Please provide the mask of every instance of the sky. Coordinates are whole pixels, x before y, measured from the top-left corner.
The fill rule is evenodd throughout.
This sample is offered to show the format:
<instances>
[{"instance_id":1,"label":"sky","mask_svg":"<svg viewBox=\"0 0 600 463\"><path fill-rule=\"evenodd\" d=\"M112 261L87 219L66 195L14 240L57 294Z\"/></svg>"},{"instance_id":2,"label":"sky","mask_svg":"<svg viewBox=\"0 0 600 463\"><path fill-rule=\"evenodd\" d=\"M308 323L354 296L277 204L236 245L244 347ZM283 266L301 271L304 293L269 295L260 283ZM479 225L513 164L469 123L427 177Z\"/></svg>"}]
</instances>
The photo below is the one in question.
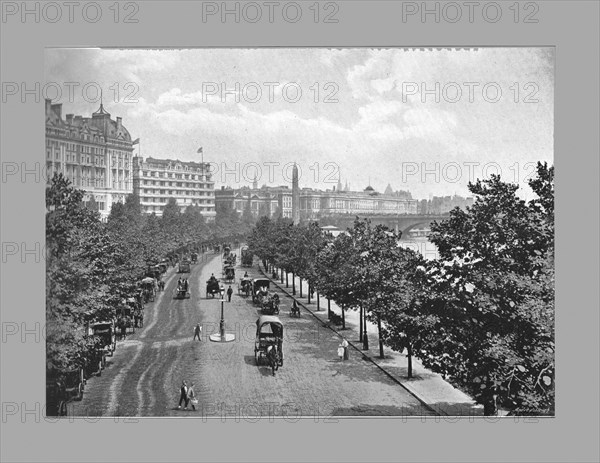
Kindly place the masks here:
<instances>
[{"instance_id":1,"label":"sky","mask_svg":"<svg viewBox=\"0 0 600 463\"><path fill-rule=\"evenodd\" d=\"M48 49L45 53L45 96L63 104L63 113L88 116L100 106L97 91L101 87L104 107L114 117L120 116L133 139L140 138L135 155L201 161L197 149L202 146L204 162L211 162L217 189L222 185L237 187L249 184L256 174L259 185L290 184L292 163L300 167L300 186L331 190L339 179L353 190L362 190L369 185L382 193L389 183L394 190L409 190L416 199L450 195L468 196L467 182L499 173L504 180L521 184L524 198L530 195L525 184L538 160L553 164L554 110L554 48L388 49L269 48L247 49Z\"/></svg>"}]
</instances>

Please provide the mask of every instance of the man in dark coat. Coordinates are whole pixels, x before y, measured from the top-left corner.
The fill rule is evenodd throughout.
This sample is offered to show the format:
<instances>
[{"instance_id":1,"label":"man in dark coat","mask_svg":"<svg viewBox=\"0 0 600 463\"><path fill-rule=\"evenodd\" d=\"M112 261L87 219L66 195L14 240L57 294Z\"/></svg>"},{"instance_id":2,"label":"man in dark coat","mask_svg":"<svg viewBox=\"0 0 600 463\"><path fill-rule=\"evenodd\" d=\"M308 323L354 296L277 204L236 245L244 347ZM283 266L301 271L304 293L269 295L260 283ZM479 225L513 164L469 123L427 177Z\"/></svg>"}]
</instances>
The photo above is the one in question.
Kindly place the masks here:
<instances>
[{"instance_id":1,"label":"man in dark coat","mask_svg":"<svg viewBox=\"0 0 600 463\"><path fill-rule=\"evenodd\" d=\"M233 293L233 289L232 289L231 285L230 285L227 291L228 298L228 302L231 302L231 298Z\"/></svg>"},{"instance_id":2,"label":"man in dark coat","mask_svg":"<svg viewBox=\"0 0 600 463\"><path fill-rule=\"evenodd\" d=\"M187 392L188 390L187 385L185 381L183 381L180 390L180 398L179 403L177 408L181 410L181 405L183 401L185 409L183 410L187 410L188 404L189 401Z\"/></svg>"}]
</instances>

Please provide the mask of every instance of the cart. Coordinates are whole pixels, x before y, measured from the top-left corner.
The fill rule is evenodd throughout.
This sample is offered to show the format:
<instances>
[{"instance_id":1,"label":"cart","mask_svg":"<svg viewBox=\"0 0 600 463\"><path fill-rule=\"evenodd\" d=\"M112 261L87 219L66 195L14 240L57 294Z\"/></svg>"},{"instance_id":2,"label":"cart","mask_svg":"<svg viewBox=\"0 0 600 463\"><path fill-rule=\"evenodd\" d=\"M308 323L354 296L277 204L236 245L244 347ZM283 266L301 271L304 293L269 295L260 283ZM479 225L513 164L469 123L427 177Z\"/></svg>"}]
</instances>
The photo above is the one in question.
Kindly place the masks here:
<instances>
[{"instance_id":1,"label":"cart","mask_svg":"<svg viewBox=\"0 0 600 463\"><path fill-rule=\"evenodd\" d=\"M254 351L257 367L261 363L263 359L266 359L271 367L274 375L276 370L283 365L284 354L283 353L283 325L278 317L274 316L268 316L262 315L256 322L257 328Z\"/></svg>"}]
</instances>

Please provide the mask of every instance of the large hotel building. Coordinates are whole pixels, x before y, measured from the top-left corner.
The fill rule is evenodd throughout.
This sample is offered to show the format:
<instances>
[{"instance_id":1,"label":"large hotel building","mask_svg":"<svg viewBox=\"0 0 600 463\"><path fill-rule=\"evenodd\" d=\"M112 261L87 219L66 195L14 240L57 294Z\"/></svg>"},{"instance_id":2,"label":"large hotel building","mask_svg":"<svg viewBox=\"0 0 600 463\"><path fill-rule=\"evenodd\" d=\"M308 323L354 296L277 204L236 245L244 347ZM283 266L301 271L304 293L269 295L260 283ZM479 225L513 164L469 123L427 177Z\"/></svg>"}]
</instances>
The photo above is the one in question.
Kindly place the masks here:
<instances>
[{"instance_id":1,"label":"large hotel building","mask_svg":"<svg viewBox=\"0 0 600 463\"><path fill-rule=\"evenodd\" d=\"M88 202L93 198L98 207L102 220L106 220L113 204L125 201L126 196L135 192L139 195L143 212L160 216L169 198L173 196L182 210L189 205L196 205L208 220L214 220L215 215L214 182L208 172L208 164L148 158L133 157L134 144L139 140L133 141L129 131L124 127L121 116L113 120L101 103L99 109L89 117L68 114L62 119L62 104L52 104L51 100L45 100L46 131L46 156L47 182L50 183L54 173L59 172L69 179L74 187L84 190L84 202Z\"/></svg>"},{"instance_id":2,"label":"large hotel building","mask_svg":"<svg viewBox=\"0 0 600 463\"><path fill-rule=\"evenodd\" d=\"M161 216L169 198L174 198L183 211L186 207L191 205L199 207L200 212L208 221L212 221L216 217L214 182L210 173L209 164L166 159L133 157L133 188L139 196L143 212Z\"/></svg>"},{"instance_id":3,"label":"large hotel building","mask_svg":"<svg viewBox=\"0 0 600 463\"><path fill-rule=\"evenodd\" d=\"M102 218L106 219L114 202L123 202L126 196L133 192L132 162L133 142L128 130L123 126L121 116L113 120L101 103L98 110L90 117L68 114L62 119L62 104L52 104L51 100L45 99L45 106L47 183L49 183L55 171L61 173L72 182L73 186L85 191L84 202L94 198Z\"/></svg>"}]
</instances>

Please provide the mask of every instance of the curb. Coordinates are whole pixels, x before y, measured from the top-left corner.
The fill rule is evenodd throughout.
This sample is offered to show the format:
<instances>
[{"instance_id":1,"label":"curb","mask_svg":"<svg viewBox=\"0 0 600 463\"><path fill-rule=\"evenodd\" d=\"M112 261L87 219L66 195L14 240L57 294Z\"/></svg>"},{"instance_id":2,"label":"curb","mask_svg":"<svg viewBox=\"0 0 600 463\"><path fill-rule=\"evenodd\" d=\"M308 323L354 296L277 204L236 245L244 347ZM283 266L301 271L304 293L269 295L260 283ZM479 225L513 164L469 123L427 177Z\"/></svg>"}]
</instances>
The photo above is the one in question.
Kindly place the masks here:
<instances>
[{"instance_id":1,"label":"curb","mask_svg":"<svg viewBox=\"0 0 600 463\"><path fill-rule=\"evenodd\" d=\"M349 344L354 350L360 354L362 359L367 360L375 366L394 382L403 388L426 408L435 415L438 416L442 415L449 416L448 414L441 410L433 408L427 401L416 392L412 387L408 386L399 380L380 365L374 361L372 357L364 353L351 342L347 340ZM274 280L264 272L259 266L259 270L265 278L269 279L272 283L284 293L285 293L288 298L293 299L309 313L322 324L324 324L323 320L319 317L301 301L297 299L287 291L287 288L283 287L278 280ZM325 327L337 334L341 338L345 337L329 325Z\"/></svg>"}]
</instances>

